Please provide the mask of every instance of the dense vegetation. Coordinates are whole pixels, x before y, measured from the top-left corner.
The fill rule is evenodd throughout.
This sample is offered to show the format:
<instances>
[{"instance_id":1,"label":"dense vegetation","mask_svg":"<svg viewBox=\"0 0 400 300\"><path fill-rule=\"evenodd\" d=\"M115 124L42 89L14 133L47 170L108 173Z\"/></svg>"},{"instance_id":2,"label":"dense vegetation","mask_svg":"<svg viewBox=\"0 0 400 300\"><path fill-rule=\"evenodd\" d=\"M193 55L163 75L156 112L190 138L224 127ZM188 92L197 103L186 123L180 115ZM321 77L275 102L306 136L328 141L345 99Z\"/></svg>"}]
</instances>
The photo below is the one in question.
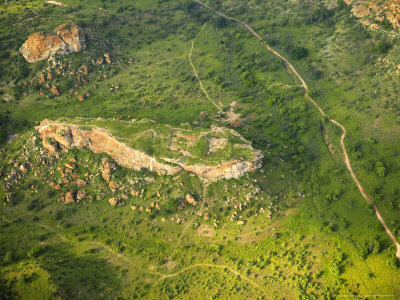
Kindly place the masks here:
<instances>
[{"instance_id":1,"label":"dense vegetation","mask_svg":"<svg viewBox=\"0 0 400 300\"><path fill-rule=\"evenodd\" d=\"M61 298L257 298L327 298L339 295L383 294L399 296L400 267L394 247L371 208L360 194L344 165L339 142L340 133L307 102L298 81L283 63L242 27L219 16L195 2L186 0L154 1L63 1L68 6L58 6L40 1L1 1L0 8L0 94L4 100L0 103L1 151L0 172L2 182L0 215L0 298L48 299ZM400 112L397 64L399 60L397 35L387 26L377 32L365 29L342 1L330 8L312 1L220 1L209 1L212 7L247 22L272 46L292 62L310 86L312 95L324 110L347 128L346 145L356 173L395 236L400 241L400 209L398 179L400 175L399 134ZM206 184L186 172L177 178L117 168L112 176L121 186L140 191L140 195L128 194L123 205L112 207L106 201L114 194L98 174L103 156L86 150L59 152L59 158L46 154L33 130L36 123L46 118L88 117L126 120L148 118L162 124L177 125L187 122L204 130L214 125L232 127L225 119L235 101L234 112L241 115L240 134L264 154L263 168L240 179ZM84 29L88 46L85 52L71 54L58 59L69 66L67 75L47 80L60 88L61 95L56 97L38 83L38 77L53 64L43 61L29 65L17 51L29 34L38 31L47 32L66 21L76 23ZM66 184L58 192L49 185L72 158L78 163L74 172L82 179L88 173L93 175L85 189L87 199L78 203L60 204L57 199L72 188ZM188 60L192 41L195 37L192 60L207 92L222 109L223 117L202 92ZM11 187L13 198L8 200L5 187L8 174L21 174L18 168L28 161L31 168ZM84 82L69 74L84 65L90 66ZM187 192L193 194L201 204L195 207L181 205ZM90 63L109 52L114 63L100 66ZM70 88L82 94L89 92L91 96L80 102ZM15 132L20 136L11 143L5 141ZM200 112L211 116L200 122ZM152 209L154 201L159 204L160 210Z\"/></svg>"}]
</instances>

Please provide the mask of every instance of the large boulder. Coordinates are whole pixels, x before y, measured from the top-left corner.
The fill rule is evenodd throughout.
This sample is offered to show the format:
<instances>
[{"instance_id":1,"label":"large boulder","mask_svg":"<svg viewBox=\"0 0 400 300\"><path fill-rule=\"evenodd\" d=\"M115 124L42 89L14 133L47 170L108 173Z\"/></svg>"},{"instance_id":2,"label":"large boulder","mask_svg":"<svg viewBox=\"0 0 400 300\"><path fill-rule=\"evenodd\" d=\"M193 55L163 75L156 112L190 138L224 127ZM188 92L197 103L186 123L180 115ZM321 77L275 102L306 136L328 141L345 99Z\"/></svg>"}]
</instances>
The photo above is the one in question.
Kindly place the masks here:
<instances>
[{"instance_id":1,"label":"large boulder","mask_svg":"<svg viewBox=\"0 0 400 300\"><path fill-rule=\"evenodd\" d=\"M21 45L20 51L24 57L28 62L33 63L41 60L46 59L58 53L61 54L65 54L68 48L67 44L59 37L54 35L49 34L37 33L32 33L28 38L22 46Z\"/></svg>"},{"instance_id":2,"label":"large boulder","mask_svg":"<svg viewBox=\"0 0 400 300\"><path fill-rule=\"evenodd\" d=\"M74 52L78 52L86 48L85 39L84 34L82 29L76 25L67 23L59 26L55 28L54 32L69 46L70 51Z\"/></svg>"},{"instance_id":3,"label":"large boulder","mask_svg":"<svg viewBox=\"0 0 400 300\"><path fill-rule=\"evenodd\" d=\"M64 55L70 52L77 52L86 48L85 40L83 30L76 25L66 23L57 27L55 30L56 35L51 34L35 33L31 34L22 46L21 45L20 51L24 57L28 62L33 63L53 56L56 54Z\"/></svg>"}]
</instances>

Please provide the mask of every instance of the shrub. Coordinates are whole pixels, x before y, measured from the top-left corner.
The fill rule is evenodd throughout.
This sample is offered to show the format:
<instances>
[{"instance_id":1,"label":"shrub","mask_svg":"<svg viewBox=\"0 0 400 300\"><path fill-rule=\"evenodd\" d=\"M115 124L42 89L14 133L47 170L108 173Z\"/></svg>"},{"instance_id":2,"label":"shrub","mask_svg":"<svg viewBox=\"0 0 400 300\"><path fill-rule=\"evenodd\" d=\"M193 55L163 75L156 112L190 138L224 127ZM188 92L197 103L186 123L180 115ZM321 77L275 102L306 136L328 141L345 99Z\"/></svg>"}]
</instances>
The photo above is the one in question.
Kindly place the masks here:
<instances>
[{"instance_id":1,"label":"shrub","mask_svg":"<svg viewBox=\"0 0 400 300\"><path fill-rule=\"evenodd\" d=\"M398 258L394 257L392 257L386 260L386 266L392 269L396 269L395 270L399 268L400 267L400 263Z\"/></svg>"},{"instance_id":2,"label":"shrub","mask_svg":"<svg viewBox=\"0 0 400 300\"><path fill-rule=\"evenodd\" d=\"M384 177L386 172L386 168L385 168L383 163L381 162L377 162L374 171L375 169L376 174L380 177Z\"/></svg>"},{"instance_id":3,"label":"shrub","mask_svg":"<svg viewBox=\"0 0 400 300\"><path fill-rule=\"evenodd\" d=\"M290 55L291 55L296 59L301 59L307 57L309 53L308 49L302 46L294 46L290 51Z\"/></svg>"},{"instance_id":4,"label":"shrub","mask_svg":"<svg viewBox=\"0 0 400 300\"><path fill-rule=\"evenodd\" d=\"M5 255L3 259L3 263L5 264L9 264L13 262L14 260L14 253L12 251L8 251Z\"/></svg>"},{"instance_id":5,"label":"shrub","mask_svg":"<svg viewBox=\"0 0 400 300\"><path fill-rule=\"evenodd\" d=\"M47 246L43 245L36 245L27 253L27 257L29 258L33 258L37 257L41 254L45 252L47 250Z\"/></svg>"}]
</instances>

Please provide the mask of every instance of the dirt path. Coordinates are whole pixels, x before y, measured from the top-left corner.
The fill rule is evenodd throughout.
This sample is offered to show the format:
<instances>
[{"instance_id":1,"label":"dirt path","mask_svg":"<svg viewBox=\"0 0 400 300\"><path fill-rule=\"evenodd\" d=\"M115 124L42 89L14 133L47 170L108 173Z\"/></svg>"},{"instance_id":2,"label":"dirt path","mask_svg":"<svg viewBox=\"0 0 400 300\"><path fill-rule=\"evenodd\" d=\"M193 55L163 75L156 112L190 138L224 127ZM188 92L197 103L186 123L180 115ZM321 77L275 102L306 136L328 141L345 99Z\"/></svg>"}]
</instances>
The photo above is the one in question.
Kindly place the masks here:
<instances>
[{"instance_id":1,"label":"dirt path","mask_svg":"<svg viewBox=\"0 0 400 300\"><path fill-rule=\"evenodd\" d=\"M45 1L48 3L53 4L59 6L67 6L65 4L57 1Z\"/></svg>"},{"instance_id":2,"label":"dirt path","mask_svg":"<svg viewBox=\"0 0 400 300\"><path fill-rule=\"evenodd\" d=\"M305 90L305 97L318 109L322 116L332 123L339 127L342 131L340 142L346 166L353 180L356 184L360 192L365 199L373 208L378 219L384 228L387 234L392 241L396 247L396 255L400 260L400 245L386 224L377 207L373 201L369 197L355 175L350 162L344 142L347 132L344 126L335 120L330 118L326 116L326 114L318 104L308 95L309 89L304 79L300 75L294 67L288 60L273 49L263 40L261 36L256 33L249 25L242 21L231 17L229 17L220 12L214 10L204 3L199 0L195 0L195 1L211 10L215 11L216 14L229 20L237 22L244 26L251 34L258 38L267 49L282 60L292 71L299 80L300 80L301 84Z\"/></svg>"},{"instance_id":3,"label":"dirt path","mask_svg":"<svg viewBox=\"0 0 400 300\"><path fill-rule=\"evenodd\" d=\"M108 252L115 257L126 262L127 263L132 267L137 267L137 263L136 263L128 257L126 256L122 253L118 253L113 249L105 244L97 241L86 241L76 242L72 240L69 239L60 233L55 229L49 225L45 224L39 224L37 225L53 233L59 238L63 241L66 242L73 244L77 243L89 245L94 246L98 246L102 248ZM164 275L160 272L148 270L147 272L153 275L162 276Z\"/></svg>"},{"instance_id":4,"label":"dirt path","mask_svg":"<svg viewBox=\"0 0 400 300\"><path fill-rule=\"evenodd\" d=\"M184 268L179 271L175 273L167 274L161 276L160 280L164 280L164 279L176 276L191 269L197 268L200 267L215 268L227 270L243 279L251 284L265 293L266 293L265 289L249 278L243 275L239 272L234 269L233 269L228 266L224 265L220 265L210 264L205 263L203 264L194 264L188 267Z\"/></svg>"},{"instance_id":5,"label":"dirt path","mask_svg":"<svg viewBox=\"0 0 400 300\"><path fill-rule=\"evenodd\" d=\"M188 58L189 58L189 61L192 67L196 77L200 85L200 87L203 92L206 96L209 101L218 109L218 112L222 111L221 110L221 109L209 96L207 92L203 86L202 81L201 81L194 65L191 59L194 47L194 43L196 39L206 26L206 22L201 29L192 41L191 48Z\"/></svg>"},{"instance_id":6,"label":"dirt path","mask_svg":"<svg viewBox=\"0 0 400 300\"><path fill-rule=\"evenodd\" d=\"M201 267L222 269L227 270L245 280L254 286L260 289L265 293L264 288L259 285L255 282L229 266L223 265L209 264L205 263L203 264L194 264L184 268L179 271L175 273L165 274L157 271L147 270L148 273L159 276L159 280L163 280L172 277L177 276L182 273L195 268ZM84 243L90 245L99 246L103 248L109 252L113 255L118 257L118 258L123 260L129 264L133 267L137 266L134 262L122 253L118 253L114 250L108 246L100 242L94 241L79 242ZM67 239L64 235L60 234L57 230L50 226L46 224L40 224L39 226L53 233L57 236L62 240L66 242L74 243L74 241Z\"/></svg>"},{"instance_id":7,"label":"dirt path","mask_svg":"<svg viewBox=\"0 0 400 300\"><path fill-rule=\"evenodd\" d=\"M193 224L194 220L196 220L199 215L195 214L193 217L187 224L181 233L176 244L176 248L180 243L182 239L183 236L189 227ZM209 182L205 182L203 188L202 204L200 208L199 213L202 213L204 208L205 200L206 202L206 197L207 189L210 183Z\"/></svg>"}]
</instances>

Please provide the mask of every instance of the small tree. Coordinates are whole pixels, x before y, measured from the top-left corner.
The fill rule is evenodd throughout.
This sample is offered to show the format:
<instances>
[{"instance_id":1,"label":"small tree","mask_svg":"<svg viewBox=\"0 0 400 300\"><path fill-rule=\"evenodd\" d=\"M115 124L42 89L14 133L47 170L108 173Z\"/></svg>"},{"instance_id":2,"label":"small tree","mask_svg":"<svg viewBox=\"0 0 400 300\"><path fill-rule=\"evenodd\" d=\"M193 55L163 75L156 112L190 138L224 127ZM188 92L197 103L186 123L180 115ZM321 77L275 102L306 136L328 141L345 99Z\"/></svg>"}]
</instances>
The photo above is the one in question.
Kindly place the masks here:
<instances>
[{"instance_id":1,"label":"small tree","mask_svg":"<svg viewBox=\"0 0 400 300\"><path fill-rule=\"evenodd\" d=\"M386 169L383 163L381 162L377 162L374 171L375 169L376 174L380 177L384 177L386 173Z\"/></svg>"}]
</instances>

